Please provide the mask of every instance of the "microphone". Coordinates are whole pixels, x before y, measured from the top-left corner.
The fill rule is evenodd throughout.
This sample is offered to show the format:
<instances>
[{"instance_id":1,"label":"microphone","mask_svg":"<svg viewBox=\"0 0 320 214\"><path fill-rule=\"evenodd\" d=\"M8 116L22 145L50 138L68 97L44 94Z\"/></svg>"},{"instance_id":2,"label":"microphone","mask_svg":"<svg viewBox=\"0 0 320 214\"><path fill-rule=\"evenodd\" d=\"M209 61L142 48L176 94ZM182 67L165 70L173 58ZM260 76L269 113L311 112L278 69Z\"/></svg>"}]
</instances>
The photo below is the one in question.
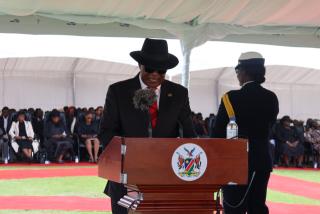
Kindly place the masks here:
<instances>
[{"instance_id":1,"label":"microphone","mask_svg":"<svg viewBox=\"0 0 320 214\"><path fill-rule=\"evenodd\" d=\"M135 109L137 109L143 111L148 111L149 109L157 99L157 96L154 90L150 89L140 89L136 91L133 98L133 102Z\"/></svg>"},{"instance_id":2,"label":"microphone","mask_svg":"<svg viewBox=\"0 0 320 214\"><path fill-rule=\"evenodd\" d=\"M148 132L149 138L152 138L152 130L151 117L149 111L150 108L157 99L157 96L154 90L150 89L140 89L136 91L133 98L133 102L135 109L148 112L148 122L149 120L148 128Z\"/></svg>"}]
</instances>

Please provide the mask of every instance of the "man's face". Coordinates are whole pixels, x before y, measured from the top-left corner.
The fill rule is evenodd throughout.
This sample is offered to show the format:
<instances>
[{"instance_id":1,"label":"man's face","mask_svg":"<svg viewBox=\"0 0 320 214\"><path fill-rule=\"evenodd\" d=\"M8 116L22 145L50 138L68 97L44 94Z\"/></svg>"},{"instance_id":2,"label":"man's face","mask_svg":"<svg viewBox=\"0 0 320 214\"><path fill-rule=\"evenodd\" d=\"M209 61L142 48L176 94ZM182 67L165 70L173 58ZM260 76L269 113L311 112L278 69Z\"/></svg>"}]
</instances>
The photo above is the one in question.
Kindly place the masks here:
<instances>
[{"instance_id":1,"label":"man's face","mask_svg":"<svg viewBox=\"0 0 320 214\"><path fill-rule=\"evenodd\" d=\"M2 116L7 117L9 115L9 111L7 110L3 110L2 112Z\"/></svg>"},{"instance_id":2,"label":"man's face","mask_svg":"<svg viewBox=\"0 0 320 214\"><path fill-rule=\"evenodd\" d=\"M52 121L55 125L56 124L60 122L60 117L59 116L56 116L52 117Z\"/></svg>"},{"instance_id":3,"label":"man's face","mask_svg":"<svg viewBox=\"0 0 320 214\"><path fill-rule=\"evenodd\" d=\"M20 114L18 117L18 121L21 122L23 122L25 119L25 115L24 114Z\"/></svg>"},{"instance_id":4,"label":"man's face","mask_svg":"<svg viewBox=\"0 0 320 214\"><path fill-rule=\"evenodd\" d=\"M319 126L317 122L315 121L313 121L312 124L312 128L317 129L318 129Z\"/></svg>"},{"instance_id":5,"label":"man's face","mask_svg":"<svg viewBox=\"0 0 320 214\"><path fill-rule=\"evenodd\" d=\"M72 116L75 114L75 110L72 106L70 109L69 107L69 115Z\"/></svg>"},{"instance_id":6,"label":"man's face","mask_svg":"<svg viewBox=\"0 0 320 214\"><path fill-rule=\"evenodd\" d=\"M153 88L154 89L156 88L163 83L165 79L165 75L166 71L160 71L153 69L146 68L144 65L140 65L141 76L142 80L149 88Z\"/></svg>"},{"instance_id":7,"label":"man's face","mask_svg":"<svg viewBox=\"0 0 320 214\"><path fill-rule=\"evenodd\" d=\"M284 127L290 127L291 126L291 122L287 120L286 119L283 123Z\"/></svg>"},{"instance_id":8,"label":"man's face","mask_svg":"<svg viewBox=\"0 0 320 214\"><path fill-rule=\"evenodd\" d=\"M85 121L88 123L91 123L93 119L93 115L90 113L91 114L87 114L85 117Z\"/></svg>"},{"instance_id":9,"label":"man's face","mask_svg":"<svg viewBox=\"0 0 320 214\"><path fill-rule=\"evenodd\" d=\"M103 111L103 108L97 108L96 112L95 112L97 116L101 116Z\"/></svg>"}]
</instances>

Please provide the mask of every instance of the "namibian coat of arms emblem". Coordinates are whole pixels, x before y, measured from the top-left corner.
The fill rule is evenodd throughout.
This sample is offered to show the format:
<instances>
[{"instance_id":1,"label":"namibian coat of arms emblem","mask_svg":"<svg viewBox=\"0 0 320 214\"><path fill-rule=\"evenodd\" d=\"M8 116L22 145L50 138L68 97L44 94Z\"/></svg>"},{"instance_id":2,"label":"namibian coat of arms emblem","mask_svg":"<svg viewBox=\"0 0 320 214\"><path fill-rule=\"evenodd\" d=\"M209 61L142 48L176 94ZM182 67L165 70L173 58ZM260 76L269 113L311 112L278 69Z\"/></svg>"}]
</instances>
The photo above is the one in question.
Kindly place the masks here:
<instances>
[{"instance_id":1,"label":"namibian coat of arms emblem","mask_svg":"<svg viewBox=\"0 0 320 214\"><path fill-rule=\"evenodd\" d=\"M207 165L207 157L203 149L199 146L195 144L189 143L180 146L176 149L172 157L172 168L175 174L181 179L187 181L193 181L199 179L204 173L206 169Z\"/></svg>"}]
</instances>

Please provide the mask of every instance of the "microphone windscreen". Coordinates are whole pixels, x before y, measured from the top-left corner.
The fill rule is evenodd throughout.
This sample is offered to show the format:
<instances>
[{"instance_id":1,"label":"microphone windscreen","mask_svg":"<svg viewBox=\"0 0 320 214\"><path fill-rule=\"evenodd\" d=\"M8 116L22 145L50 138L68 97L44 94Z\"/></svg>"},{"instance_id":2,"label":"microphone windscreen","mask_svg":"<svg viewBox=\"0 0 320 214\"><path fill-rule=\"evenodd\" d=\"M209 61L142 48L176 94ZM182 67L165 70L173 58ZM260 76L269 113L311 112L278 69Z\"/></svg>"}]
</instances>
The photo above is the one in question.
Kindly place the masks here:
<instances>
[{"instance_id":1,"label":"microphone windscreen","mask_svg":"<svg viewBox=\"0 0 320 214\"><path fill-rule=\"evenodd\" d=\"M152 105L157 99L157 96L154 90L148 89L140 89L136 91L133 98L133 103L135 108L140 110L143 111L148 111L149 109Z\"/></svg>"}]
</instances>

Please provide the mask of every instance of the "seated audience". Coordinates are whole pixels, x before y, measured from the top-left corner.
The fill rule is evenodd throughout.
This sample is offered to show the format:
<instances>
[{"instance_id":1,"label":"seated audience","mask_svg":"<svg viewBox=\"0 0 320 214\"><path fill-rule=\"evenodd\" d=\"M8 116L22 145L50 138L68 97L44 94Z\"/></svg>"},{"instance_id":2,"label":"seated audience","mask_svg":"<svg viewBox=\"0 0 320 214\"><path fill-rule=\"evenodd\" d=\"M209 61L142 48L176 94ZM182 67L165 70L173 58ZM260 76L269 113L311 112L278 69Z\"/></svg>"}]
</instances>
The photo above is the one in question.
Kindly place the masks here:
<instances>
[{"instance_id":1,"label":"seated audience","mask_svg":"<svg viewBox=\"0 0 320 214\"><path fill-rule=\"evenodd\" d=\"M209 131L208 135L211 136L211 132L213 128L215 121L215 114L211 113L209 116L207 126Z\"/></svg>"},{"instance_id":2,"label":"seated audience","mask_svg":"<svg viewBox=\"0 0 320 214\"><path fill-rule=\"evenodd\" d=\"M34 136L34 133L33 128L31 122L25 120L25 112L21 111L19 111L17 115L17 121L12 123L9 133L11 137L15 141L16 141L19 146L19 149L22 151L25 158L30 161L32 160L32 144Z\"/></svg>"},{"instance_id":3,"label":"seated audience","mask_svg":"<svg viewBox=\"0 0 320 214\"><path fill-rule=\"evenodd\" d=\"M95 110L95 121L100 125L101 120L103 112L103 107L102 106L98 106Z\"/></svg>"},{"instance_id":4,"label":"seated audience","mask_svg":"<svg viewBox=\"0 0 320 214\"><path fill-rule=\"evenodd\" d=\"M91 107L87 108L85 107L81 108L72 106L68 107L66 106L62 108L65 114L62 115L58 110L53 110L45 121L46 116L41 109L28 108L22 109L18 112L14 109L9 109L7 106L2 108L0 119L0 161L7 160L9 156L10 138L16 141L23 156L26 160L31 161L33 149L32 143L35 138L40 140L41 150L44 146L50 160L54 160L60 163L74 155L74 151L78 151L78 144L75 143L79 136L80 142L85 144L89 157L89 162L97 162L100 143L97 137L99 129L100 122L103 115L103 107L99 106L96 108ZM305 128L303 121L296 120L292 121L289 116L285 116L275 124L270 135L270 151L272 155L275 167L283 161L287 167L293 159L297 167L302 167L302 163L307 164L312 160L316 169L320 164L320 127L316 120L308 119ZM198 137L207 137L211 128L215 121L215 115L211 114L204 120L201 113L196 113L192 112L192 116L194 127Z\"/></svg>"},{"instance_id":5,"label":"seated audience","mask_svg":"<svg viewBox=\"0 0 320 214\"><path fill-rule=\"evenodd\" d=\"M204 121L201 113L197 113L199 114L194 114L193 117L194 127L198 137L206 137L208 136L208 132L206 126L205 121Z\"/></svg>"},{"instance_id":6,"label":"seated audience","mask_svg":"<svg viewBox=\"0 0 320 214\"><path fill-rule=\"evenodd\" d=\"M78 131L79 135L81 139L85 144L87 150L90 157L89 162L97 162L98 160L98 154L100 146L100 142L98 138L97 139L98 131L98 123L93 121L93 113L89 112L86 112L84 117L84 121L79 124ZM93 152L95 153L92 153L92 145L93 147Z\"/></svg>"},{"instance_id":7,"label":"seated audience","mask_svg":"<svg viewBox=\"0 0 320 214\"><path fill-rule=\"evenodd\" d=\"M304 152L304 148L302 140L302 136L300 136L298 132L294 126L293 125L292 121L289 116L284 116L280 121L280 125L278 129L276 130L276 134L277 140L281 143L283 156L286 168L287 166L288 168L291 158L293 158L294 159L297 165L297 167L301 168L302 166L303 156Z\"/></svg>"},{"instance_id":8,"label":"seated audience","mask_svg":"<svg viewBox=\"0 0 320 214\"><path fill-rule=\"evenodd\" d=\"M318 123L316 121L309 119L307 122L307 129L304 136L305 136L306 141L311 144L311 146L315 153L314 166L316 169L319 164L320 158L320 132Z\"/></svg>"},{"instance_id":9,"label":"seated audience","mask_svg":"<svg viewBox=\"0 0 320 214\"><path fill-rule=\"evenodd\" d=\"M45 142L49 155L50 159L55 159L58 163L62 163L65 161L63 161L66 155L73 155L73 142L67 129L65 125L61 119L60 112L57 110L53 110L50 115L50 120L46 123L44 131L44 135L47 140L46 143Z\"/></svg>"}]
</instances>

